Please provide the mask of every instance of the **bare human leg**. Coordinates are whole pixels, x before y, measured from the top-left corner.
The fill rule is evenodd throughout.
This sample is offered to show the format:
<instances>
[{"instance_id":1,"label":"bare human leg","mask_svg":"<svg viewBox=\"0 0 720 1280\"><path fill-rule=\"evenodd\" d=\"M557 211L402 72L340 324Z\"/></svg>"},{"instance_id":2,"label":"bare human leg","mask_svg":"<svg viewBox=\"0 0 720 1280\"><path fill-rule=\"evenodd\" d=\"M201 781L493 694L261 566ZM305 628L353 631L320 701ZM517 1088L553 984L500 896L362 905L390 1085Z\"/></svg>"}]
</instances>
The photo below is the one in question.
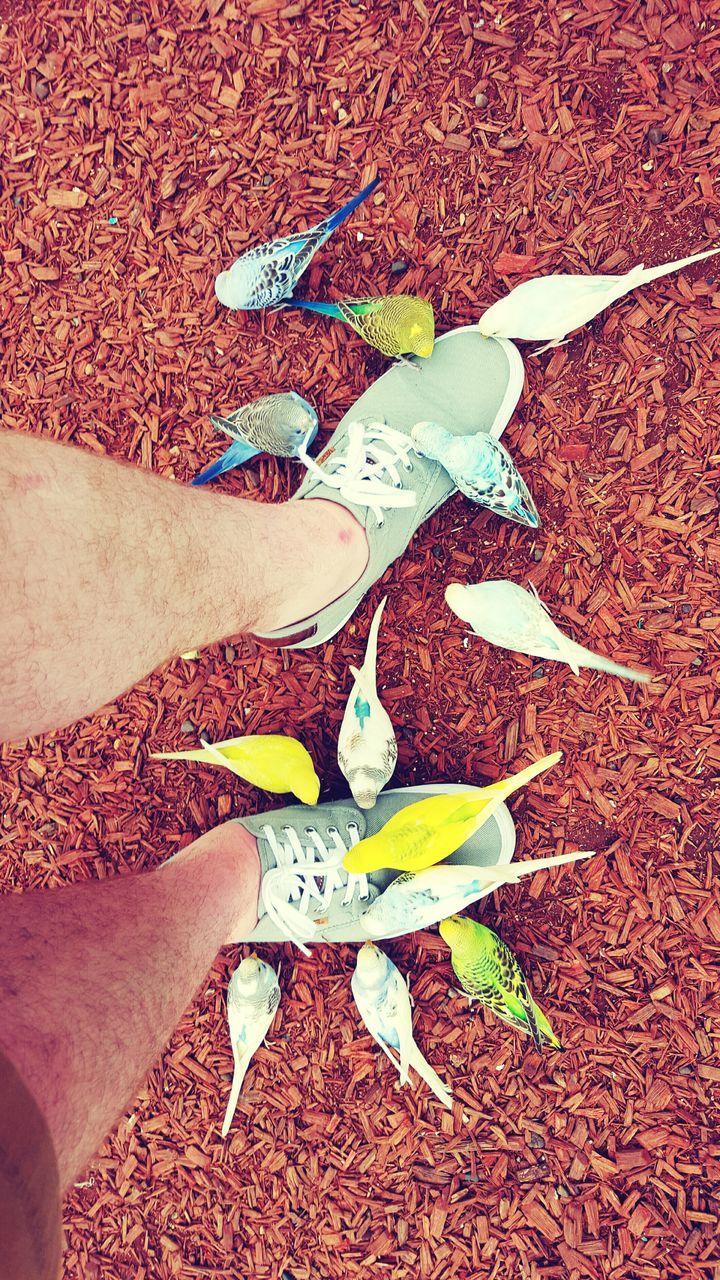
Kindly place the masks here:
<instances>
[{"instance_id":1,"label":"bare human leg","mask_svg":"<svg viewBox=\"0 0 720 1280\"><path fill-rule=\"evenodd\" d=\"M18 739L55 728L96 710L164 661L180 653L240 632L273 630L313 613L346 591L362 574L369 555L365 533L349 511L334 502L319 500L274 504L246 501L174 483L131 466L31 436L0 431L0 651L3 655L3 687L0 699L0 739Z\"/></svg>"},{"instance_id":2,"label":"bare human leg","mask_svg":"<svg viewBox=\"0 0 720 1280\"><path fill-rule=\"evenodd\" d=\"M0 1049L13 1064L44 1116L56 1152L61 1189L84 1167L162 1049L203 980L221 946L252 931L257 919L260 867L254 838L239 823L228 823L200 837L181 854L155 871L66 887L7 895L2 902L0 937Z\"/></svg>"}]
</instances>

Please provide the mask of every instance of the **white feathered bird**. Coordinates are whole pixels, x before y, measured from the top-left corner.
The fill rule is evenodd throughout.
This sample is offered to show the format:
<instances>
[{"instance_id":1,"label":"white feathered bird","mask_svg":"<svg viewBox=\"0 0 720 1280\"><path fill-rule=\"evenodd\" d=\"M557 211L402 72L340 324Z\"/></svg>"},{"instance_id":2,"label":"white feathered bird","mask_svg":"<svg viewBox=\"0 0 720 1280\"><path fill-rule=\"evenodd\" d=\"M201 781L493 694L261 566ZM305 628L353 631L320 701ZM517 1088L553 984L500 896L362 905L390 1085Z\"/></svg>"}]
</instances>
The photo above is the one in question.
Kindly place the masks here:
<instances>
[{"instance_id":1,"label":"white feathered bird","mask_svg":"<svg viewBox=\"0 0 720 1280\"><path fill-rule=\"evenodd\" d=\"M376 670L379 626L387 597L382 600L374 615L368 637L364 661L361 668L350 667L354 682L345 710L338 739L337 758L341 770L359 807L369 809L375 805L377 796L392 775L397 761L397 743L392 723L377 694Z\"/></svg>"},{"instance_id":2,"label":"white feathered bird","mask_svg":"<svg viewBox=\"0 0 720 1280\"><path fill-rule=\"evenodd\" d=\"M253 954L242 961L230 979L227 996L227 1010L234 1065L232 1085L221 1132L222 1137L226 1136L230 1128L245 1075L253 1055L263 1042L280 1003L281 994L277 974L273 968Z\"/></svg>"},{"instance_id":3,"label":"white feathered bird","mask_svg":"<svg viewBox=\"0 0 720 1280\"><path fill-rule=\"evenodd\" d=\"M416 873L405 873L396 878L372 904L360 919L361 929L371 938L390 938L428 928L451 915L457 914L473 903L504 885L517 883L520 879L541 870L564 865L594 856L594 851L581 851L542 858L484 867L470 864L440 864Z\"/></svg>"},{"instance_id":4,"label":"white feathered bird","mask_svg":"<svg viewBox=\"0 0 720 1280\"><path fill-rule=\"evenodd\" d=\"M409 1079L409 1069L411 1066L446 1107L452 1109L452 1095L422 1054L413 1037L410 993L406 982L393 962L373 942L366 942L359 950L351 985L354 1000L364 1024L372 1037L387 1055L400 1074L400 1084L406 1084Z\"/></svg>"},{"instance_id":5,"label":"white feathered bird","mask_svg":"<svg viewBox=\"0 0 720 1280\"><path fill-rule=\"evenodd\" d=\"M641 286L720 252L717 247L668 263L648 268L641 263L623 275L552 274L523 282L488 308L479 319L478 326L483 336L532 341L543 341L547 344L533 354L561 344L570 333L588 323L614 302Z\"/></svg>"},{"instance_id":6,"label":"white feathered bird","mask_svg":"<svg viewBox=\"0 0 720 1280\"><path fill-rule=\"evenodd\" d=\"M493 580L470 586L454 583L446 587L445 600L451 610L470 625L475 633L494 645L531 656L566 662L577 676L582 667L597 670L642 683L650 682L652 676L621 665L606 657L593 653L563 634L556 625L538 595L508 580Z\"/></svg>"}]
</instances>

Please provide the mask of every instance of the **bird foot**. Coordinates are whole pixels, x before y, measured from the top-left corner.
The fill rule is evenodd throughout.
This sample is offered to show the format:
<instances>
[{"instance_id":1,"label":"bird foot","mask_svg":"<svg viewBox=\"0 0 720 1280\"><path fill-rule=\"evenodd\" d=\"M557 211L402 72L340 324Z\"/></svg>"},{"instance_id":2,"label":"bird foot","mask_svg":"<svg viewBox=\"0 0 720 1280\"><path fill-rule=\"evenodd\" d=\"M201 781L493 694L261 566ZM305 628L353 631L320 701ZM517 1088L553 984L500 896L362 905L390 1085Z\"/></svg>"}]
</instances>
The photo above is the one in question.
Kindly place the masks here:
<instances>
[{"instance_id":1,"label":"bird foot","mask_svg":"<svg viewBox=\"0 0 720 1280\"><path fill-rule=\"evenodd\" d=\"M538 356L551 349L557 348L567 344L571 340L568 338L563 339L552 340L540 347L530 353L533 356Z\"/></svg>"},{"instance_id":2,"label":"bird foot","mask_svg":"<svg viewBox=\"0 0 720 1280\"><path fill-rule=\"evenodd\" d=\"M467 1000L468 1004L471 1006L476 997L470 995L464 991L456 988L450 988L450 992L454 995L462 999Z\"/></svg>"},{"instance_id":3,"label":"bird foot","mask_svg":"<svg viewBox=\"0 0 720 1280\"><path fill-rule=\"evenodd\" d=\"M411 360L404 356L401 355L396 358L395 366L404 365L412 369L416 372L420 372L420 365L415 363Z\"/></svg>"}]
</instances>

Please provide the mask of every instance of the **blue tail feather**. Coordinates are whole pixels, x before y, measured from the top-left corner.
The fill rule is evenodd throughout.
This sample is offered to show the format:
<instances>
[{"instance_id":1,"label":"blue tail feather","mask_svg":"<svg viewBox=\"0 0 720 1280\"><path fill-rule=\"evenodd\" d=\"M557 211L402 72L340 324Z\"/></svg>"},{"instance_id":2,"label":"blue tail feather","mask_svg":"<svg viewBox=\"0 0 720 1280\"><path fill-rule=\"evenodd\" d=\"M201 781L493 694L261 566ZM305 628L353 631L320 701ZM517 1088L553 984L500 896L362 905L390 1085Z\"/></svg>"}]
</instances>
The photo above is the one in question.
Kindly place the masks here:
<instances>
[{"instance_id":1,"label":"blue tail feather","mask_svg":"<svg viewBox=\"0 0 720 1280\"><path fill-rule=\"evenodd\" d=\"M359 204L363 202L376 188L380 182L380 177L374 179L349 201L339 210L325 220L324 225L328 232L333 231L345 221Z\"/></svg>"},{"instance_id":2,"label":"blue tail feather","mask_svg":"<svg viewBox=\"0 0 720 1280\"><path fill-rule=\"evenodd\" d=\"M244 442L233 442L218 460L192 479L190 483L194 486L203 485L230 470L241 465L262 451Z\"/></svg>"},{"instance_id":3,"label":"blue tail feather","mask_svg":"<svg viewBox=\"0 0 720 1280\"><path fill-rule=\"evenodd\" d=\"M336 318L342 318L340 310L336 304L317 302L300 299L294 299L288 305L292 307L304 309Z\"/></svg>"}]
</instances>

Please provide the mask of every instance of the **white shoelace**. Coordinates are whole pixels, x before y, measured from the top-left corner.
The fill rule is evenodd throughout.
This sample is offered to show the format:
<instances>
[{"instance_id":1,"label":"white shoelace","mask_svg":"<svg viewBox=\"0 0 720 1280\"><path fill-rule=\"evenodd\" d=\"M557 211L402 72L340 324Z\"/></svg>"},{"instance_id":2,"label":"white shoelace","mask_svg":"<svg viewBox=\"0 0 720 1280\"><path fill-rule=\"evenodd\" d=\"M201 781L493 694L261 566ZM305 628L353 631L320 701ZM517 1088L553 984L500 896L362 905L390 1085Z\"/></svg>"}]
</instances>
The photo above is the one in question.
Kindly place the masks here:
<instances>
[{"instance_id":1,"label":"white shoelace","mask_svg":"<svg viewBox=\"0 0 720 1280\"><path fill-rule=\"evenodd\" d=\"M345 844L336 827L327 827L327 833L334 840L334 849L329 849L317 830L309 825L305 833L310 843L303 845L296 830L290 827L281 828L282 838L270 824L262 827L262 833L277 863L262 877L261 902L266 912L276 926L306 954L311 954L301 939L312 940L318 929L316 922L308 917L309 910L325 913L336 890L342 888L341 865L346 852L359 841L359 828L354 824L348 824L349 846ZM367 876L363 874L349 875L341 905L348 906L359 890L359 900L367 899L369 895Z\"/></svg>"},{"instance_id":2,"label":"white shoelace","mask_svg":"<svg viewBox=\"0 0 720 1280\"><path fill-rule=\"evenodd\" d=\"M375 516L379 527L383 524L383 509L390 507L408 507L416 505L416 496L413 490L403 488L400 473L401 465L407 471L413 469L408 457L415 449L409 436L379 422L366 423L354 422L349 424L347 453L332 453L325 468L321 467L308 455L304 444L299 451L298 456L310 473L329 487L336 489L349 501L370 508Z\"/></svg>"}]
</instances>

